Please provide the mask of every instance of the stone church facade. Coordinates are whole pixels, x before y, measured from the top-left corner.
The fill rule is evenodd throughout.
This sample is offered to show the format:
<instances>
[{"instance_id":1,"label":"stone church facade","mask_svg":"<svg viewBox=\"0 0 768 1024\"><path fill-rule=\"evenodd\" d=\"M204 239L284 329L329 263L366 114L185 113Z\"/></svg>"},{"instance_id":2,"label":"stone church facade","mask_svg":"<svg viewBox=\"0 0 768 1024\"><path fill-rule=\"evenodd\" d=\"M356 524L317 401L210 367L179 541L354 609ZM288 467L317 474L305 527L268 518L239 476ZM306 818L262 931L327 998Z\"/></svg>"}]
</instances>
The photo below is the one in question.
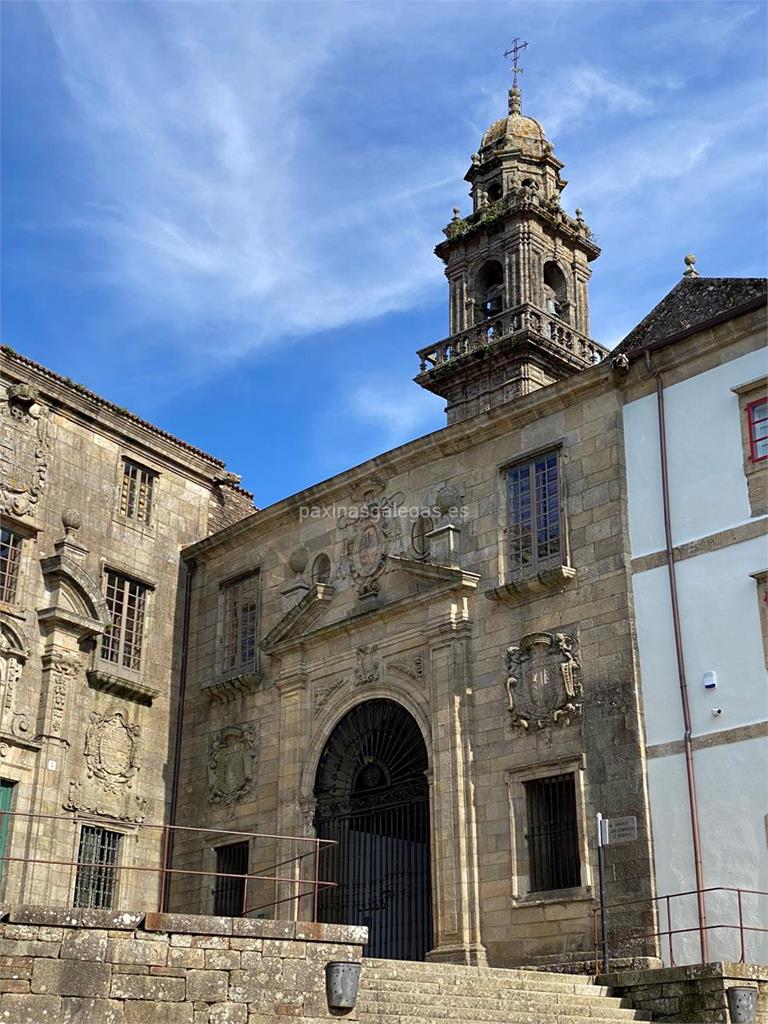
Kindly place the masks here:
<instances>
[{"instance_id":1,"label":"stone church facade","mask_svg":"<svg viewBox=\"0 0 768 1024\"><path fill-rule=\"evenodd\" d=\"M638 840L609 851L608 902L640 901L611 914L611 929L630 952L655 953L648 934L655 878L644 718L638 668L623 417L641 371L631 344L612 355L590 336L588 284L598 248L580 210L571 218L560 206L563 167L536 120L523 115L517 87L510 90L508 115L489 127L467 173L474 208L465 218L456 210L437 249L449 283L449 337L419 350L417 383L445 399L448 425L258 512L221 463L5 349L1 398L3 536L0 767L4 808L63 816L61 821L15 818L5 833L5 901L90 905L72 866L21 863L25 857L70 863L111 842L119 885L109 905L156 909L159 878L118 868L161 865L161 835L139 826L167 822L211 831L176 838L172 866L184 870L279 876L278 882L176 874L170 888L170 909L201 913L311 918L368 925L371 956L498 965L590 959L597 902L595 815L637 818ZM748 282L729 291L717 359L762 343L765 284ZM301 846L293 836L334 841L319 858L294 859ZM314 906L309 884L316 876L334 882ZM694 290L712 302L724 292L719 284ZM681 350L695 367L693 341ZM257 842L234 832L267 834Z\"/></svg>"},{"instance_id":2,"label":"stone church facade","mask_svg":"<svg viewBox=\"0 0 768 1024\"><path fill-rule=\"evenodd\" d=\"M194 569L180 821L194 823L205 805L208 825L333 838L384 882L372 883L328 853L322 863L340 889L320 903L331 920L351 915L370 927L373 953L476 963L521 963L543 958L590 955L595 897L594 814L637 816L640 839L616 858L610 898L649 896L652 871L641 718L636 682L623 473L622 400L600 346L588 336L588 264L600 253L580 212L572 219L560 208L561 167L536 120L521 115L519 90L513 89L508 116L489 128L467 174L475 209L465 220L456 213L437 249L449 280L451 337L420 351L419 383L446 398L449 425L275 505L184 550L185 564ZM232 644L238 588L258 605L260 643L241 664ZM218 759L221 743L231 744L248 779L223 799L218 773L201 774L199 765ZM205 850L211 868L226 853L223 841ZM291 857L290 842L271 852L273 863ZM200 860L194 844L186 860Z\"/></svg>"}]
</instances>

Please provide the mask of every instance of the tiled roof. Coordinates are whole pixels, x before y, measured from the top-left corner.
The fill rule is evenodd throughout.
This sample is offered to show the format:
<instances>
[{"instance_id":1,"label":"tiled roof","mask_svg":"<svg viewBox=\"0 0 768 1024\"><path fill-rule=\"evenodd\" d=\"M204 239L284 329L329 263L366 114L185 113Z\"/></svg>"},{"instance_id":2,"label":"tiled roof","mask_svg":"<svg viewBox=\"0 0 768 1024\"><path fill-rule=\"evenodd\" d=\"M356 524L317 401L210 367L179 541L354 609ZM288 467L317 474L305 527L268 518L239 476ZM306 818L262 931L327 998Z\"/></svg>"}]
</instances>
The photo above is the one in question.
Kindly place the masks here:
<instances>
[{"instance_id":1,"label":"tiled roof","mask_svg":"<svg viewBox=\"0 0 768 1024\"><path fill-rule=\"evenodd\" d=\"M711 278L692 276L684 277L616 347L613 353L626 352L645 347L672 335L704 323L717 316L768 294L768 280L764 278Z\"/></svg>"}]
</instances>

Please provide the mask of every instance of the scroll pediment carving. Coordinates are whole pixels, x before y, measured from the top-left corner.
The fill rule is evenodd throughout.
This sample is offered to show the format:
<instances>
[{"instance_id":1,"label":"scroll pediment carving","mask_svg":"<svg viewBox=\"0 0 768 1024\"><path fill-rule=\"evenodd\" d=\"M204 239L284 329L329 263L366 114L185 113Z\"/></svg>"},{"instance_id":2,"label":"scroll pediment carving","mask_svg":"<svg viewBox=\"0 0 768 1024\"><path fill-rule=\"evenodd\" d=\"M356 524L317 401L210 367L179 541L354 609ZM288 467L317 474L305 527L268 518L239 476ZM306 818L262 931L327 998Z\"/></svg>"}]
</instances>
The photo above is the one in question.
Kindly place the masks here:
<instances>
[{"instance_id":1,"label":"scroll pediment carving","mask_svg":"<svg viewBox=\"0 0 768 1024\"><path fill-rule=\"evenodd\" d=\"M41 560L41 567L51 598L50 606L37 612L41 622L51 623L83 637L101 634L109 627L111 621L108 608L97 584L86 570L72 558L64 554L57 554Z\"/></svg>"},{"instance_id":2,"label":"scroll pediment carving","mask_svg":"<svg viewBox=\"0 0 768 1024\"><path fill-rule=\"evenodd\" d=\"M289 610L261 642L260 647L268 655L281 643L301 637L315 624L333 599L335 592L334 587L328 584L317 583Z\"/></svg>"}]
</instances>

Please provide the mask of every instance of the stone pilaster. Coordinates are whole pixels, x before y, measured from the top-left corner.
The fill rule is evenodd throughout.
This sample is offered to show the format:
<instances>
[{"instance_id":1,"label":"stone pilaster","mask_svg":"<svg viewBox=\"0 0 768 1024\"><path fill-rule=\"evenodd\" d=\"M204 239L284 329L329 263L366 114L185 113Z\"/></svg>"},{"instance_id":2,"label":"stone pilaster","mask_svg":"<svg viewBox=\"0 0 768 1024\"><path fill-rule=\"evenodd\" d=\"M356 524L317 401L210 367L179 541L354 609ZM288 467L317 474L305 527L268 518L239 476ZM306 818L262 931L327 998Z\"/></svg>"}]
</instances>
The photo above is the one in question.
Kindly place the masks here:
<instances>
[{"instance_id":1,"label":"stone pilaster","mask_svg":"<svg viewBox=\"0 0 768 1024\"><path fill-rule=\"evenodd\" d=\"M303 735L302 721L307 699L307 677L301 672L290 672L279 677L275 682L280 696L280 781L277 812L277 831L280 836L313 836L312 819L306 820L307 808L300 803L300 783L303 747L302 739ZM306 911L311 905L311 901L302 899L300 908L292 897L308 887L301 884L301 878L309 878L314 873L314 862L311 856L300 861L292 860L296 855L312 850L311 845L285 839L278 842L278 862L284 862L278 872L280 876L296 880L277 883L277 901L276 915L283 919L295 919L306 916Z\"/></svg>"},{"instance_id":2,"label":"stone pilaster","mask_svg":"<svg viewBox=\"0 0 768 1024\"><path fill-rule=\"evenodd\" d=\"M433 740L433 758L430 782L432 819L437 825L433 837L432 854L434 945L428 956L428 960L477 965L486 963L486 954L480 938L477 833L471 773L469 667L471 626L467 621L443 623L429 631L429 657L432 692Z\"/></svg>"}]
</instances>

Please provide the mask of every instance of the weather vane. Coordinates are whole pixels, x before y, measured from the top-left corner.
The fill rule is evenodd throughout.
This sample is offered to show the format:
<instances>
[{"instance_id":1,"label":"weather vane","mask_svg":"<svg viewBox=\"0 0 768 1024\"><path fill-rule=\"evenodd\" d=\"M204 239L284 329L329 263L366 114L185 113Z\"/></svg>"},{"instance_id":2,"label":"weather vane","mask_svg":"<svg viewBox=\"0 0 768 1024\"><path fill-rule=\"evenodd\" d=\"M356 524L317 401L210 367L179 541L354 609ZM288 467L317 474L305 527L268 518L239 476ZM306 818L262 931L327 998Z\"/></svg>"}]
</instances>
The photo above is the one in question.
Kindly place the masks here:
<instances>
[{"instance_id":1,"label":"weather vane","mask_svg":"<svg viewBox=\"0 0 768 1024\"><path fill-rule=\"evenodd\" d=\"M513 82L513 86L517 86L517 76L523 72L523 68L518 65L518 54L529 46L527 41L520 42L519 37L515 37L511 46L504 54L505 59L511 57L512 61Z\"/></svg>"}]
</instances>

